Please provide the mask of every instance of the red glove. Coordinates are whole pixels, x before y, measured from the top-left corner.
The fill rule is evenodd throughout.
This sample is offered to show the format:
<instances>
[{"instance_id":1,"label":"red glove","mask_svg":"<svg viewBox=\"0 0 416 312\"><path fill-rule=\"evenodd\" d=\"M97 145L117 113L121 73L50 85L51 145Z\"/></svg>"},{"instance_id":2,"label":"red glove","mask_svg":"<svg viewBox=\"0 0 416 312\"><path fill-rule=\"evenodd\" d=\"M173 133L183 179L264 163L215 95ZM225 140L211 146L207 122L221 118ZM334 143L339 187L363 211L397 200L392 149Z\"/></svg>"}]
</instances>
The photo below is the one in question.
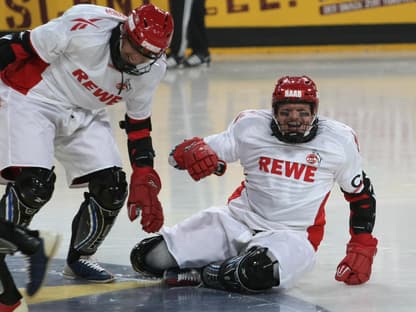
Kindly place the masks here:
<instances>
[{"instance_id":1,"label":"red glove","mask_svg":"<svg viewBox=\"0 0 416 312\"><path fill-rule=\"evenodd\" d=\"M133 221L138 217L141 210L141 223L143 230L149 233L156 232L162 227L164 219L162 207L157 196L161 188L161 181L156 171L151 167L135 167L134 165L131 177L129 197L127 203L129 220Z\"/></svg>"},{"instance_id":2,"label":"red glove","mask_svg":"<svg viewBox=\"0 0 416 312\"><path fill-rule=\"evenodd\" d=\"M218 158L217 154L199 137L195 137L185 141L174 148L169 157L169 163L177 169L186 169L193 179L197 181L212 174L220 175L224 174L226 167L226 163Z\"/></svg>"},{"instance_id":3,"label":"red glove","mask_svg":"<svg viewBox=\"0 0 416 312\"><path fill-rule=\"evenodd\" d=\"M335 278L338 281L344 282L349 285L358 285L367 282L370 278L373 259L377 251L376 247L378 242L371 234L362 233L364 234L358 234L353 236L347 245L346 256L337 267Z\"/></svg>"}]
</instances>

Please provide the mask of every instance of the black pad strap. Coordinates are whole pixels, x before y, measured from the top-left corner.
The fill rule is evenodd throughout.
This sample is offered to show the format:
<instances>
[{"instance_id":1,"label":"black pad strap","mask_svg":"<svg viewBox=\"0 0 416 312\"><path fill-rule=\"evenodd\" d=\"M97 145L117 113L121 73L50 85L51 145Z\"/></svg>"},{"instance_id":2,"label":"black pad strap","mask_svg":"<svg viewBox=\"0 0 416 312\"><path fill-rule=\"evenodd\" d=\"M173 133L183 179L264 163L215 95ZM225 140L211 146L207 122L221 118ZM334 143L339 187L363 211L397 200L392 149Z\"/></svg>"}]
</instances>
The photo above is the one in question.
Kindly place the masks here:
<instances>
[{"instance_id":1,"label":"black pad strap","mask_svg":"<svg viewBox=\"0 0 416 312\"><path fill-rule=\"evenodd\" d=\"M32 47L30 40L30 31L21 31L23 32L13 34L12 39L13 37L12 42L15 42L21 44L25 51L29 54L33 56L36 55L36 54Z\"/></svg>"},{"instance_id":2,"label":"black pad strap","mask_svg":"<svg viewBox=\"0 0 416 312\"><path fill-rule=\"evenodd\" d=\"M156 155L152 145L152 137L147 137L145 138L133 141L128 141L128 148L129 152L130 162L138 167L149 166L154 167L154 158Z\"/></svg>"},{"instance_id":3,"label":"black pad strap","mask_svg":"<svg viewBox=\"0 0 416 312\"><path fill-rule=\"evenodd\" d=\"M141 122L136 123L132 123L130 118L126 115L125 118L125 120L120 121L119 124L120 128L125 130L127 134L134 131L138 131L147 129L150 131L152 131L151 119L149 118L146 119Z\"/></svg>"},{"instance_id":4,"label":"black pad strap","mask_svg":"<svg viewBox=\"0 0 416 312\"><path fill-rule=\"evenodd\" d=\"M30 56L34 56L36 54L31 45L30 40L30 31L23 31L18 33L9 34L0 38L0 56L1 54L0 63L0 70L4 69L8 65L16 60L16 56L12 46L12 44L20 44L23 48Z\"/></svg>"}]
</instances>

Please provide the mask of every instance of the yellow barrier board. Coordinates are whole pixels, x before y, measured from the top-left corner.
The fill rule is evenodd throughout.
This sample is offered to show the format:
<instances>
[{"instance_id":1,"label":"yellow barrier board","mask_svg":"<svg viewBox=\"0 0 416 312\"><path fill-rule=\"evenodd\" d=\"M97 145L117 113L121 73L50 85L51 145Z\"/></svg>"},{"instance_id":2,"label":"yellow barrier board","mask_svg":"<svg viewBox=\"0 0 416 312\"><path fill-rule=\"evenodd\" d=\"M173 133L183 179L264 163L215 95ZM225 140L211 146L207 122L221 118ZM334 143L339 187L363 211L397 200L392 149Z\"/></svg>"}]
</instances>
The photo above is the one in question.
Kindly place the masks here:
<instances>
[{"instance_id":1,"label":"yellow barrier board","mask_svg":"<svg viewBox=\"0 0 416 312\"><path fill-rule=\"evenodd\" d=\"M392 24L409 23L416 23L416 0L206 0L207 15L206 22L208 27L280 27L303 26L348 25ZM0 31L31 29L52 19L62 14L66 9L75 4L82 3L90 3L112 7L126 14L132 9L147 1L117 0L94 0L88 1L76 0L72 1L66 0L6 0L0 2ZM165 9L169 9L168 0L152 0L151 2Z\"/></svg>"},{"instance_id":2,"label":"yellow barrier board","mask_svg":"<svg viewBox=\"0 0 416 312\"><path fill-rule=\"evenodd\" d=\"M373 24L406 23L416 23L416 0L296 0L207 0L207 25L210 27L280 27L303 26L342 25Z\"/></svg>"}]
</instances>

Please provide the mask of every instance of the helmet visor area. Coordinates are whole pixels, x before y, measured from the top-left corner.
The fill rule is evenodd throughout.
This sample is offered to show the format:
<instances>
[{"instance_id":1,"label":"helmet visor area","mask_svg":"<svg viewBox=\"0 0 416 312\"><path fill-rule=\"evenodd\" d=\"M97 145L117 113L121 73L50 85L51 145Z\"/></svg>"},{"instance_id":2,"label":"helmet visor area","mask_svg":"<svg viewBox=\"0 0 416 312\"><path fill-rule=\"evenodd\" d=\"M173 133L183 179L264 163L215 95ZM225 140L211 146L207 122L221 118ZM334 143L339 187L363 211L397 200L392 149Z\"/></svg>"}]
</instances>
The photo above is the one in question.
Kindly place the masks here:
<instances>
[{"instance_id":1,"label":"helmet visor area","mask_svg":"<svg viewBox=\"0 0 416 312\"><path fill-rule=\"evenodd\" d=\"M307 135L309 132L312 126L316 116L313 112L312 106L308 103L302 103L296 102L294 103L274 103L274 117L280 130L282 134L291 136L298 135Z\"/></svg>"},{"instance_id":2,"label":"helmet visor area","mask_svg":"<svg viewBox=\"0 0 416 312\"><path fill-rule=\"evenodd\" d=\"M128 41L129 43L133 48L135 50L139 53L145 57L150 59L155 60L161 57L164 51L158 52L160 53L155 53L149 50L142 46L135 44L128 34L125 34L124 36Z\"/></svg>"}]
</instances>

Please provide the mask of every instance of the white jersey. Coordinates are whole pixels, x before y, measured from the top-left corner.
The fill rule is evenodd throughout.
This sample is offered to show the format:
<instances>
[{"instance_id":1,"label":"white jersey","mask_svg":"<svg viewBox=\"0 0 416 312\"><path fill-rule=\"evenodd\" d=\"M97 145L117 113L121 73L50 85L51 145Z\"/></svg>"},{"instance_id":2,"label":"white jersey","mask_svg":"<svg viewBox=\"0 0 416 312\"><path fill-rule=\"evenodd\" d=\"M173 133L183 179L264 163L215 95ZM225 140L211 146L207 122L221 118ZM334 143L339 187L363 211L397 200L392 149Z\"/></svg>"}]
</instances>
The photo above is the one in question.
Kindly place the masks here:
<instances>
[{"instance_id":1,"label":"white jersey","mask_svg":"<svg viewBox=\"0 0 416 312\"><path fill-rule=\"evenodd\" d=\"M272 121L272 112L267 110L250 110L240 113L225 132L204 138L205 142L218 154L219 158L227 162L233 162L239 160L244 170L245 178L243 185L233 196L228 205L233 216L254 230L274 230L285 229L308 231L310 241L316 249L322 239L324 220L324 206L335 181L345 192L354 193L362 191L362 165L355 135L351 128L339 122L325 118L320 117L318 131L316 137L308 143L290 144L278 140L272 133L270 125Z\"/></svg>"},{"instance_id":2,"label":"white jersey","mask_svg":"<svg viewBox=\"0 0 416 312\"><path fill-rule=\"evenodd\" d=\"M159 59L151 67L150 71L140 76L135 76L119 72L112 64L110 48L110 40L113 30L126 20L125 16L110 8L92 5L76 5L65 12L62 16L32 30L30 38L32 46L39 56L10 64L1 74L0 89L0 98L5 102L0 109L0 145L6 148L0 149L0 170L2 177L8 180L4 169L11 167L34 167L51 168L54 164L54 156L64 165L69 185L78 184L78 178L103 169L113 167L122 167L122 162L105 107L125 102L127 115L135 119L145 119L151 116L151 104L153 95L166 70L165 59ZM25 126L16 128L16 124ZM7 182L0 178L0 183Z\"/></svg>"},{"instance_id":3,"label":"white jersey","mask_svg":"<svg viewBox=\"0 0 416 312\"><path fill-rule=\"evenodd\" d=\"M31 31L31 43L35 51L46 64L42 65L32 65L33 69L30 72L31 77L19 77L19 72L14 73L14 82L4 81L17 90L22 89L18 84L26 80L26 90L22 90L29 98L39 101L56 105L63 105L69 108L80 108L92 111L102 109L107 106L116 104L122 101L126 103L128 116L137 119L145 119L151 115L151 101L155 90L166 70L166 64L163 58L156 61L149 72L140 76L135 76L123 73L114 68L111 58L109 41L114 28L125 21L126 17L110 8L93 5L76 5L65 12L62 16L36 28ZM22 71L22 76L26 75L27 71Z\"/></svg>"}]
</instances>

